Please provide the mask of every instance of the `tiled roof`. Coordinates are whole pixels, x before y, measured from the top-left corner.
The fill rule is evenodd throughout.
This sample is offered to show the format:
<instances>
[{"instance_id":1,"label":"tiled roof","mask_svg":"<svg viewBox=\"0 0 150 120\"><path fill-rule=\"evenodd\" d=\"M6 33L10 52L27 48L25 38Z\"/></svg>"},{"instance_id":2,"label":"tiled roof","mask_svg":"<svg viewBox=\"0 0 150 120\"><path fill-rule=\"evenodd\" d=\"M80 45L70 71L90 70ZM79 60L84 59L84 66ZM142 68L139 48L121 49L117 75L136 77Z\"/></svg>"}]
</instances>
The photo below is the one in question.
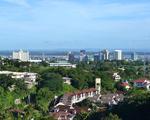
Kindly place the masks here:
<instances>
[{"instance_id":1,"label":"tiled roof","mask_svg":"<svg viewBox=\"0 0 150 120\"><path fill-rule=\"evenodd\" d=\"M140 78L142 79L135 80L132 82L142 83L146 81L150 81L145 78Z\"/></svg>"},{"instance_id":2,"label":"tiled roof","mask_svg":"<svg viewBox=\"0 0 150 120\"><path fill-rule=\"evenodd\" d=\"M95 88L91 88L89 89L85 89L83 90L70 93L66 93L65 96L72 96L81 94L86 93L92 92L96 92L96 89Z\"/></svg>"},{"instance_id":3,"label":"tiled roof","mask_svg":"<svg viewBox=\"0 0 150 120\"><path fill-rule=\"evenodd\" d=\"M86 94L92 92L96 92L96 89L95 88L91 88L89 89L85 89L83 90L70 93L68 93L64 94L64 95L60 100L60 102L66 105L70 105L71 103L71 101L72 97L78 95L79 96L84 93Z\"/></svg>"},{"instance_id":4,"label":"tiled roof","mask_svg":"<svg viewBox=\"0 0 150 120\"><path fill-rule=\"evenodd\" d=\"M125 87L125 86L129 86L129 84L125 82L123 82L119 84L120 86Z\"/></svg>"}]
</instances>

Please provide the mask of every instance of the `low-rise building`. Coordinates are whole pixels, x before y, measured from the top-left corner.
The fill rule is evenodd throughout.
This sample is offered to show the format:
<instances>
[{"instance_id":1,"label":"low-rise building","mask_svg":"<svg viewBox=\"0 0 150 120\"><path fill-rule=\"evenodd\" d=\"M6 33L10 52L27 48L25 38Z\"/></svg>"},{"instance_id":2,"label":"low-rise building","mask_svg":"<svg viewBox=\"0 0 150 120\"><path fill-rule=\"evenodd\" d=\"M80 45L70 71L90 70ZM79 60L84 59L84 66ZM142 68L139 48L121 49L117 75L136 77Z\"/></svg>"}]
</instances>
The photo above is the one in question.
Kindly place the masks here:
<instances>
[{"instance_id":1,"label":"low-rise building","mask_svg":"<svg viewBox=\"0 0 150 120\"><path fill-rule=\"evenodd\" d=\"M79 91L71 93L68 93L62 96L59 102L54 108L53 112L52 113L52 117L53 115L55 119L60 120L73 120L73 119L77 113L80 113L78 108L74 108L73 106L77 103L81 102L86 99L89 98L91 98L97 95L98 95L98 93L96 89L94 88L89 88L91 89L86 89Z\"/></svg>"},{"instance_id":2,"label":"low-rise building","mask_svg":"<svg viewBox=\"0 0 150 120\"><path fill-rule=\"evenodd\" d=\"M148 90L150 90L150 80L149 80L145 78L141 78L143 79L134 80L133 82L133 86L137 88L144 88Z\"/></svg>"},{"instance_id":3,"label":"low-rise building","mask_svg":"<svg viewBox=\"0 0 150 120\"><path fill-rule=\"evenodd\" d=\"M76 68L76 64L67 63L61 62L57 63L50 63L50 67L63 67L72 68Z\"/></svg>"},{"instance_id":4,"label":"low-rise building","mask_svg":"<svg viewBox=\"0 0 150 120\"><path fill-rule=\"evenodd\" d=\"M11 75L12 78L17 79L23 79L27 85L29 87L27 88L32 88L33 86L37 84L36 81L37 77L37 73L22 72L17 72L7 71L0 71L0 74L9 75Z\"/></svg>"},{"instance_id":5,"label":"low-rise building","mask_svg":"<svg viewBox=\"0 0 150 120\"><path fill-rule=\"evenodd\" d=\"M35 63L41 63L43 61L41 60L37 60L32 59L28 60L28 62Z\"/></svg>"},{"instance_id":6,"label":"low-rise building","mask_svg":"<svg viewBox=\"0 0 150 120\"><path fill-rule=\"evenodd\" d=\"M68 93L63 96L60 100L58 104L55 106L62 105L67 105L72 106L72 105L82 101L88 98L93 97L98 94L97 90L94 88L89 88L91 89L86 89L79 91L71 93Z\"/></svg>"},{"instance_id":7,"label":"low-rise building","mask_svg":"<svg viewBox=\"0 0 150 120\"><path fill-rule=\"evenodd\" d=\"M112 105L117 105L118 103L123 101L124 99L124 95L123 94L115 93L107 93L109 94L102 95L100 100L101 104L105 105L114 106Z\"/></svg>"},{"instance_id":8,"label":"low-rise building","mask_svg":"<svg viewBox=\"0 0 150 120\"><path fill-rule=\"evenodd\" d=\"M128 91L131 87L128 82L129 81L123 81L119 83L118 87L120 90L124 90Z\"/></svg>"},{"instance_id":9,"label":"low-rise building","mask_svg":"<svg viewBox=\"0 0 150 120\"><path fill-rule=\"evenodd\" d=\"M63 79L65 84L71 85L71 78L67 77L63 77L62 79Z\"/></svg>"},{"instance_id":10,"label":"low-rise building","mask_svg":"<svg viewBox=\"0 0 150 120\"><path fill-rule=\"evenodd\" d=\"M80 110L76 107L69 106L65 105L67 106L61 105L54 107L54 109L52 113L52 115L55 119L60 120L73 120L73 119L77 113L79 113Z\"/></svg>"},{"instance_id":11,"label":"low-rise building","mask_svg":"<svg viewBox=\"0 0 150 120\"><path fill-rule=\"evenodd\" d=\"M113 74L113 78L116 82L117 81L121 80L121 76L119 75L117 74L119 73L115 73Z\"/></svg>"},{"instance_id":12,"label":"low-rise building","mask_svg":"<svg viewBox=\"0 0 150 120\"><path fill-rule=\"evenodd\" d=\"M58 104L56 104L54 108L52 113L51 114L56 118L54 119L61 120L73 120L73 119L78 112L78 108L76 108L72 107L77 103L81 102L86 99L89 98L94 98L96 95L98 100L100 96L101 86L101 79L99 78L98 77L95 81L95 88L83 89L83 90L70 93L67 93L62 96L59 101Z\"/></svg>"}]
</instances>

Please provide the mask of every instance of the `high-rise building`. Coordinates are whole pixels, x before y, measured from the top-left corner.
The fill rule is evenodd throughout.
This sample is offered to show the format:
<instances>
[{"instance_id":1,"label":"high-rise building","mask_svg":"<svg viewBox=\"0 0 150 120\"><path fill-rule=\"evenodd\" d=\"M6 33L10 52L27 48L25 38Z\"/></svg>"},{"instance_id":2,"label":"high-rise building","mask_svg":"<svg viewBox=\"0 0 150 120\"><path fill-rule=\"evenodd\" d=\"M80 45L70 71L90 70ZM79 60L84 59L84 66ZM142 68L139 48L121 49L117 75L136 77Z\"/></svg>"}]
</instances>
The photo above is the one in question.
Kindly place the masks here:
<instances>
[{"instance_id":1,"label":"high-rise building","mask_svg":"<svg viewBox=\"0 0 150 120\"><path fill-rule=\"evenodd\" d=\"M138 60L138 56L136 52L135 52L131 54L131 59L134 61Z\"/></svg>"},{"instance_id":2,"label":"high-rise building","mask_svg":"<svg viewBox=\"0 0 150 120\"><path fill-rule=\"evenodd\" d=\"M109 51L106 49L102 51L102 60L109 60Z\"/></svg>"},{"instance_id":3,"label":"high-rise building","mask_svg":"<svg viewBox=\"0 0 150 120\"><path fill-rule=\"evenodd\" d=\"M100 60L100 54L98 53L94 55L94 62L99 62Z\"/></svg>"},{"instance_id":4,"label":"high-rise building","mask_svg":"<svg viewBox=\"0 0 150 120\"><path fill-rule=\"evenodd\" d=\"M93 62L94 60L94 56L92 55L88 55L88 60L89 62Z\"/></svg>"},{"instance_id":5,"label":"high-rise building","mask_svg":"<svg viewBox=\"0 0 150 120\"><path fill-rule=\"evenodd\" d=\"M13 52L12 58L13 56L13 59L19 60L24 62L29 61L29 52L26 52L22 50L16 52Z\"/></svg>"},{"instance_id":6,"label":"high-rise building","mask_svg":"<svg viewBox=\"0 0 150 120\"><path fill-rule=\"evenodd\" d=\"M114 59L117 60L122 60L123 59L122 50L115 50L114 55Z\"/></svg>"},{"instance_id":7,"label":"high-rise building","mask_svg":"<svg viewBox=\"0 0 150 120\"><path fill-rule=\"evenodd\" d=\"M74 63L75 61L75 57L73 53L71 52L69 52L68 56L68 60L70 63Z\"/></svg>"},{"instance_id":8,"label":"high-rise building","mask_svg":"<svg viewBox=\"0 0 150 120\"><path fill-rule=\"evenodd\" d=\"M81 50L80 53L80 62L88 62L88 57L85 50Z\"/></svg>"}]
</instances>

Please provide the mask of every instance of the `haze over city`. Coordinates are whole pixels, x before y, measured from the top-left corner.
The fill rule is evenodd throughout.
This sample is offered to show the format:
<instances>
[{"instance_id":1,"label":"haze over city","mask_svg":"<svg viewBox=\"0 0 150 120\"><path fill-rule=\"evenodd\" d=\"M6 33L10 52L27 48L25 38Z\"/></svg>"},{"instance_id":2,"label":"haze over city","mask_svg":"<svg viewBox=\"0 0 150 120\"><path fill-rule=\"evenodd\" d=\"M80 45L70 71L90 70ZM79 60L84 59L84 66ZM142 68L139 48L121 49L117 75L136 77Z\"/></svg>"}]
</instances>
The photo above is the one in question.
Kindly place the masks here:
<instances>
[{"instance_id":1,"label":"haze over city","mask_svg":"<svg viewBox=\"0 0 150 120\"><path fill-rule=\"evenodd\" d=\"M126 49L124 48L135 49L148 49L150 42L150 4L149 0L121 0L123 1L117 0L0 0L0 38L1 42L0 46L0 50L25 49L66 49L97 48L119 48Z\"/></svg>"}]
</instances>

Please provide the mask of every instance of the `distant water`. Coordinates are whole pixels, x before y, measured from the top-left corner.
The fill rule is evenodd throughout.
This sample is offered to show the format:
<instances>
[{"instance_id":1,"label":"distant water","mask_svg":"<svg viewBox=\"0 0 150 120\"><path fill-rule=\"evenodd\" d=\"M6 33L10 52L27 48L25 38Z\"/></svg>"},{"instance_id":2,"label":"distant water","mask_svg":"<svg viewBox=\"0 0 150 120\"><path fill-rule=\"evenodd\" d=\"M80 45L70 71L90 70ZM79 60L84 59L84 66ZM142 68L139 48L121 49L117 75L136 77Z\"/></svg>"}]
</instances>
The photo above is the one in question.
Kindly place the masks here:
<instances>
[{"instance_id":1,"label":"distant water","mask_svg":"<svg viewBox=\"0 0 150 120\"><path fill-rule=\"evenodd\" d=\"M32 51L29 51L31 56L44 56L42 55L50 56L57 55L57 56L61 55L59 56L63 55L67 55L70 50L66 51L68 50L64 50L60 51L59 50L57 51L43 50L39 50L35 51L31 50ZM141 50L142 51L139 50L135 51L123 50L123 54L126 56L127 54L127 56L132 54L133 52L137 52L138 55L146 55L150 56L150 52ZM14 51L0 51L0 56L7 56L8 57L12 56L12 52ZM96 50L98 51L94 50L93 51L91 50L87 50L87 54L94 54L100 51L102 50ZM73 51L72 49L72 51L75 55L79 55L80 50L75 50ZM112 52L114 51L112 50L111 50Z\"/></svg>"}]
</instances>

